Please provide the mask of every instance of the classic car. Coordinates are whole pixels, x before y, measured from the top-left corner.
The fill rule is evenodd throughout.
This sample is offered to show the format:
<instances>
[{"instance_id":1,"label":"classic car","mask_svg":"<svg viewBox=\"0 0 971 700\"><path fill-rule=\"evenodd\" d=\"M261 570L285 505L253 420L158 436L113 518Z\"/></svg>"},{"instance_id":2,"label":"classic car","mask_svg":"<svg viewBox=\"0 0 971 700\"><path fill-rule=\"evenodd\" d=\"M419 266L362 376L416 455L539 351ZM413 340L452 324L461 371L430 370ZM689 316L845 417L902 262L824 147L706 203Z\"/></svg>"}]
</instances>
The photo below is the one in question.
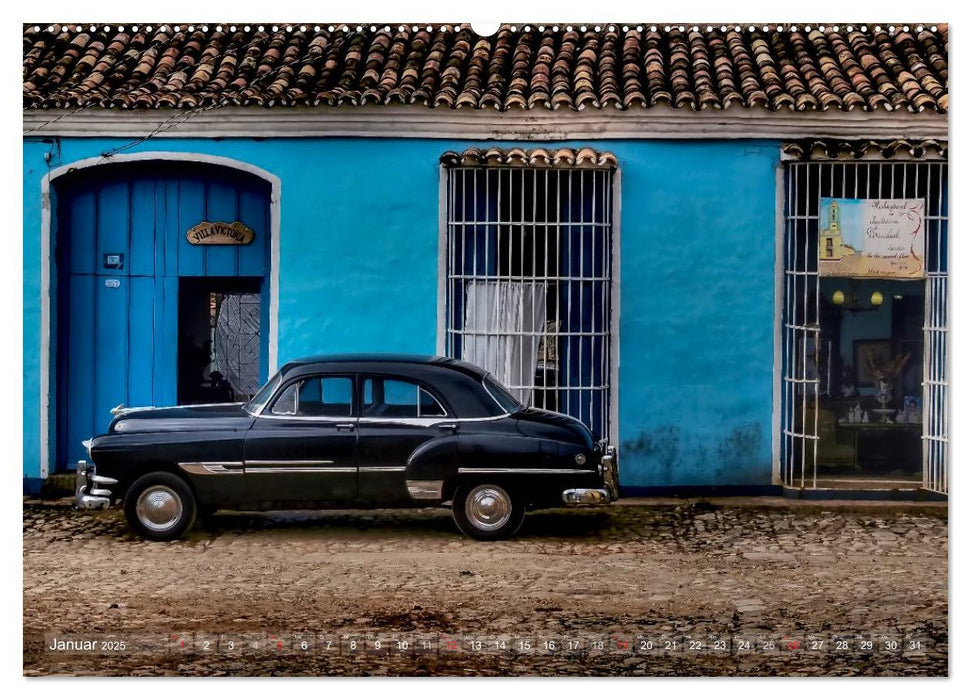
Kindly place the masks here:
<instances>
[{"instance_id":1,"label":"classic car","mask_svg":"<svg viewBox=\"0 0 971 700\"><path fill-rule=\"evenodd\" d=\"M77 464L76 501L80 508L106 507L120 500L130 527L149 540L176 539L190 528L197 517L207 518L218 509L241 510L418 507L450 505L456 525L465 534L485 541L509 537L519 530L526 508L608 504L618 496L615 450L573 417L521 405L491 374L467 362L441 357L348 355L315 357L287 363L248 402L155 408L116 408L107 433L84 442L90 458Z\"/></svg>"}]
</instances>

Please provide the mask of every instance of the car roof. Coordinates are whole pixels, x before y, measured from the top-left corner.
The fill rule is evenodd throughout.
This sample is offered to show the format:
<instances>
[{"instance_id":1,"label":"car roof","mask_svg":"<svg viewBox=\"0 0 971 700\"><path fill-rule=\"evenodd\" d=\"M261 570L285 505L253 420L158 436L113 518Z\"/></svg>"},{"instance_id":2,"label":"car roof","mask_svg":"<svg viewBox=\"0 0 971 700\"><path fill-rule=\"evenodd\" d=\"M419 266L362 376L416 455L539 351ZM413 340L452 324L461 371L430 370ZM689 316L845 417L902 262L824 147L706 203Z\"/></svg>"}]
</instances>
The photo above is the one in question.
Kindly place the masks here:
<instances>
[{"instance_id":1,"label":"car roof","mask_svg":"<svg viewBox=\"0 0 971 700\"><path fill-rule=\"evenodd\" d=\"M458 359L431 355L380 353L349 353L345 354L319 355L296 359L286 363L281 369L283 376L312 366L317 367L324 365L348 365L344 369L351 371L374 371L381 366L396 367L415 365L430 368L439 368L459 372L480 381L487 373L476 365Z\"/></svg>"}]
</instances>

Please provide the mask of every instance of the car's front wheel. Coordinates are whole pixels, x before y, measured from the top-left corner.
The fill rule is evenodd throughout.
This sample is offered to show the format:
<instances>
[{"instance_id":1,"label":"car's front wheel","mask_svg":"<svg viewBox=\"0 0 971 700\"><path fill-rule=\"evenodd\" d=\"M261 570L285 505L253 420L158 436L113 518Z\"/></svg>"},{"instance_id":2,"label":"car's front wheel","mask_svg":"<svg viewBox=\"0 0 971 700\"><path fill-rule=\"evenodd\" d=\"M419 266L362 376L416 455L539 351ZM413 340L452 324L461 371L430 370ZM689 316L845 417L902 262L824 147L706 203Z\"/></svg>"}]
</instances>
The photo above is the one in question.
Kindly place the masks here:
<instances>
[{"instance_id":1,"label":"car's front wheel","mask_svg":"<svg viewBox=\"0 0 971 700\"><path fill-rule=\"evenodd\" d=\"M513 536L522 524L525 510L523 501L513 492L499 485L486 483L459 486L453 498L452 505L453 517L459 529L466 535L481 540L499 540Z\"/></svg>"},{"instance_id":2,"label":"car's front wheel","mask_svg":"<svg viewBox=\"0 0 971 700\"><path fill-rule=\"evenodd\" d=\"M154 472L143 476L133 483L127 494L124 505L125 516L131 528L145 538L155 540L170 540L178 538L192 526L196 516L196 502L191 490L184 480L173 474L165 472Z\"/></svg>"}]
</instances>

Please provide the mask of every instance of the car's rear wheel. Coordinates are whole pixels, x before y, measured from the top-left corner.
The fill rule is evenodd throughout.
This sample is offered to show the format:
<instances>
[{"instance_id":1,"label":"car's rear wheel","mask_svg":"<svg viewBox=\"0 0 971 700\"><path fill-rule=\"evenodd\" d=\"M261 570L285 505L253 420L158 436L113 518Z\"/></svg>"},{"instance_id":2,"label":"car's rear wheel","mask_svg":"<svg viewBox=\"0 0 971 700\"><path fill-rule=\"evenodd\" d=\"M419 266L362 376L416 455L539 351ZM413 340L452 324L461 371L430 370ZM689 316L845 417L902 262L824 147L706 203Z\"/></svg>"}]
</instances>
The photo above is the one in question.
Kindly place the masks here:
<instances>
[{"instance_id":1,"label":"car's rear wheel","mask_svg":"<svg viewBox=\"0 0 971 700\"><path fill-rule=\"evenodd\" d=\"M513 536L522 524L525 510L523 501L512 491L500 485L487 483L462 485L458 487L452 501L453 518L461 531L468 536L481 540L499 540Z\"/></svg>"},{"instance_id":2,"label":"car's rear wheel","mask_svg":"<svg viewBox=\"0 0 971 700\"><path fill-rule=\"evenodd\" d=\"M126 518L131 528L145 538L155 540L170 540L178 538L192 526L196 516L196 502L191 490L186 482L177 476L166 472L154 472L141 477L134 482L129 490L125 500L124 509Z\"/></svg>"}]
</instances>

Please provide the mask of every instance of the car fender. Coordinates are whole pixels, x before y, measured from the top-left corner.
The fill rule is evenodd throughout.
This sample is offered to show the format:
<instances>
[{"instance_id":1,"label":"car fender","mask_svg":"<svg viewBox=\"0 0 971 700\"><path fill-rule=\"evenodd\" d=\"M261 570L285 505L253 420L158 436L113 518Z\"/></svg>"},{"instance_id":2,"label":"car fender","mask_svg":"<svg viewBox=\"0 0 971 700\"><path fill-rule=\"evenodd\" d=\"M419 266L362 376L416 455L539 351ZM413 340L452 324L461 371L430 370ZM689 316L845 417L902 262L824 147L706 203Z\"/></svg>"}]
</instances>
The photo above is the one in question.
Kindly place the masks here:
<instances>
[{"instance_id":1,"label":"car fender","mask_svg":"<svg viewBox=\"0 0 971 700\"><path fill-rule=\"evenodd\" d=\"M452 434L445 436L437 437L422 444L410 455L406 468L406 480L444 480L454 475L456 470L455 459L459 444L459 439L457 435Z\"/></svg>"}]
</instances>

